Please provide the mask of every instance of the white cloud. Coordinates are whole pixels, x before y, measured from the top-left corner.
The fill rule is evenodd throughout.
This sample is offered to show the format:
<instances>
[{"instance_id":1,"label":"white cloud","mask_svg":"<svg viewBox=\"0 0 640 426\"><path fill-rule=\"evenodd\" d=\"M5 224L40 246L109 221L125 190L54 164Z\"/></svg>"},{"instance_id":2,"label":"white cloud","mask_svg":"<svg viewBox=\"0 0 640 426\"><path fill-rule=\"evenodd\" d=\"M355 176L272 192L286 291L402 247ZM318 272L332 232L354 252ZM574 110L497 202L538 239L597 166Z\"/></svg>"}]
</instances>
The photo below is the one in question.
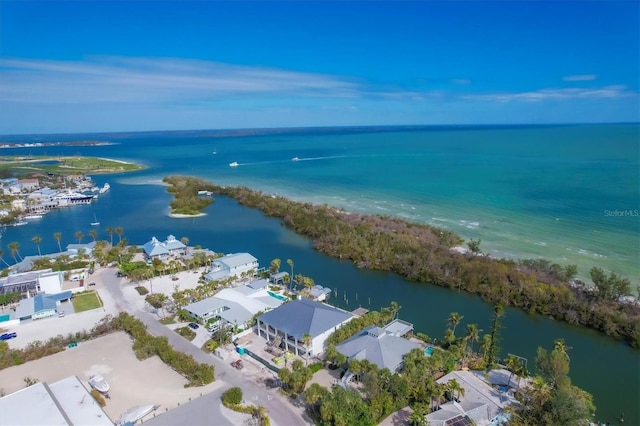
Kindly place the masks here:
<instances>
[{"instance_id":1,"label":"white cloud","mask_svg":"<svg viewBox=\"0 0 640 426\"><path fill-rule=\"evenodd\" d=\"M463 99L470 100L477 100L501 102L536 102L552 100L591 99L616 99L634 97L638 95L637 93L629 90L623 85L615 85L598 88L574 88L552 89L542 89L534 91L511 93L473 94L462 96Z\"/></svg>"},{"instance_id":2,"label":"white cloud","mask_svg":"<svg viewBox=\"0 0 640 426\"><path fill-rule=\"evenodd\" d=\"M591 81L596 79L598 77L594 74L583 74L581 75L574 75L564 76L562 80L565 81L571 82L572 81Z\"/></svg>"},{"instance_id":3,"label":"white cloud","mask_svg":"<svg viewBox=\"0 0 640 426\"><path fill-rule=\"evenodd\" d=\"M4 101L42 103L166 102L186 100L219 99L234 95L268 95L353 97L358 89L357 85L347 79L326 75L256 67L239 66L212 62L178 59L150 58L100 57L83 62L73 62L17 59L0 59L0 67L3 77L0 81L0 97Z\"/></svg>"}]
</instances>

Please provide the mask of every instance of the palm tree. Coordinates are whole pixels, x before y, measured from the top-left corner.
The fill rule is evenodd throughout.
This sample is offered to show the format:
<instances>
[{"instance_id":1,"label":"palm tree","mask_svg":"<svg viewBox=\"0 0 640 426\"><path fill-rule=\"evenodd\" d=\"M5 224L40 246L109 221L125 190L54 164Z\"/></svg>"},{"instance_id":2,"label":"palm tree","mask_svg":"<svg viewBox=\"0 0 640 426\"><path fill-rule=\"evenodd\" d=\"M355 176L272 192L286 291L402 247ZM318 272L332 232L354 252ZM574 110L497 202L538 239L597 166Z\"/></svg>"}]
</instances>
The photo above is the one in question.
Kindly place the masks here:
<instances>
[{"instance_id":1,"label":"palm tree","mask_svg":"<svg viewBox=\"0 0 640 426\"><path fill-rule=\"evenodd\" d=\"M567 360L570 360L569 356L567 352L567 351L572 348L567 346L565 340L562 338L560 338L555 340L554 345L554 350L556 350L566 357Z\"/></svg>"},{"instance_id":2,"label":"palm tree","mask_svg":"<svg viewBox=\"0 0 640 426\"><path fill-rule=\"evenodd\" d=\"M40 244L42 240L41 237L37 236L34 236L32 239L33 242L37 245L38 251L39 256L41 256Z\"/></svg>"},{"instance_id":3,"label":"palm tree","mask_svg":"<svg viewBox=\"0 0 640 426\"><path fill-rule=\"evenodd\" d=\"M292 259L287 259L287 263L291 268L291 283L293 283L293 279L294 275L293 276L294 263Z\"/></svg>"},{"instance_id":4,"label":"palm tree","mask_svg":"<svg viewBox=\"0 0 640 426\"><path fill-rule=\"evenodd\" d=\"M309 353L312 340L311 335L307 333L305 333L302 337L303 345L305 349L306 355L306 365L308 365L309 357Z\"/></svg>"},{"instance_id":5,"label":"palm tree","mask_svg":"<svg viewBox=\"0 0 640 426\"><path fill-rule=\"evenodd\" d=\"M11 254L14 259L14 260L17 265L18 261L16 257L16 255L17 253L19 257L19 243L17 242L12 242L8 244L8 248L11 250Z\"/></svg>"},{"instance_id":6,"label":"palm tree","mask_svg":"<svg viewBox=\"0 0 640 426\"><path fill-rule=\"evenodd\" d=\"M463 316L456 312L451 312L448 319L448 324L452 326L452 329L454 336L457 325L459 325L464 316Z\"/></svg>"},{"instance_id":7,"label":"palm tree","mask_svg":"<svg viewBox=\"0 0 640 426\"><path fill-rule=\"evenodd\" d=\"M119 242L123 241L122 240L123 230L121 227L116 227L115 229L115 233L117 234L119 238Z\"/></svg>"},{"instance_id":8,"label":"palm tree","mask_svg":"<svg viewBox=\"0 0 640 426\"><path fill-rule=\"evenodd\" d=\"M188 246L189 240L189 238L187 237L182 237L180 241L186 246Z\"/></svg>"},{"instance_id":9,"label":"palm tree","mask_svg":"<svg viewBox=\"0 0 640 426\"><path fill-rule=\"evenodd\" d=\"M59 252L62 252L61 247L61 234L60 232L56 232L55 234L54 232L54 237L56 240L58 244L59 248Z\"/></svg>"},{"instance_id":10,"label":"palm tree","mask_svg":"<svg viewBox=\"0 0 640 426\"><path fill-rule=\"evenodd\" d=\"M401 308L401 306L395 301L391 301L391 310L393 315L392 319L393 318L394 320L398 318L397 317L398 313Z\"/></svg>"},{"instance_id":11,"label":"palm tree","mask_svg":"<svg viewBox=\"0 0 640 426\"><path fill-rule=\"evenodd\" d=\"M6 267L10 267L10 265L5 261L3 257L4 253L4 252L1 248L0 250L0 260L2 260L2 262L6 265L8 266Z\"/></svg>"},{"instance_id":12,"label":"palm tree","mask_svg":"<svg viewBox=\"0 0 640 426\"><path fill-rule=\"evenodd\" d=\"M97 238L97 231L92 229L92 230L89 231L89 233L93 240L95 242Z\"/></svg>"},{"instance_id":13,"label":"palm tree","mask_svg":"<svg viewBox=\"0 0 640 426\"><path fill-rule=\"evenodd\" d=\"M474 349L473 342L478 342L480 338L479 332L483 331L479 329L477 324L469 324L467 326L467 330L466 335L465 337L468 342L471 342L471 350L473 353Z\"/></svg>"},{"instance_id":14,"label":"palm tree","mask_svg":"<svg viewBox=\"0 0 640 426\"><path fill-rule=\"evenodd\" d=\"M514 355L510 354L506 361L506 369L511 372L508 381L507 386L511 387L511 380L514 374L518 375L522 368L522 363L519 357Z\"/></svg>"},{"instance_id":15,"label":"palm tree","mask_svg":"<svg viewBox=\"0 0 640 426\"><path fill-rule=\"evenodd\" d=\"M81 231L76 231L75 234L75 236L78 241L78 243L81 243L81 241L84 235L83 234Z\"/></svg>"},{"instance_id":16,"label":"palm tree","mask_svg":"<svg viewBox=\"0 0 640 426\"><path fill-rule=\"evenodd\" d=\"M114 229L110 226L109 225L106 229L106 232L109 234L110 238L110 245L113 246L113 237Z\"/></svg>"},{"instance_id":17,"label":"palm tree","mask_svg":"<svg viewBox=\"0 0 640 426\"><path fill-rule=\"evenodd\" d=\"M447 385L447 390L449 390L452 399L456 399L460 400L460 397L464 396L465 392L465 388L460 385L458 381L454 378L447 382L446 387Z\"/></svg>"}]
</instances>

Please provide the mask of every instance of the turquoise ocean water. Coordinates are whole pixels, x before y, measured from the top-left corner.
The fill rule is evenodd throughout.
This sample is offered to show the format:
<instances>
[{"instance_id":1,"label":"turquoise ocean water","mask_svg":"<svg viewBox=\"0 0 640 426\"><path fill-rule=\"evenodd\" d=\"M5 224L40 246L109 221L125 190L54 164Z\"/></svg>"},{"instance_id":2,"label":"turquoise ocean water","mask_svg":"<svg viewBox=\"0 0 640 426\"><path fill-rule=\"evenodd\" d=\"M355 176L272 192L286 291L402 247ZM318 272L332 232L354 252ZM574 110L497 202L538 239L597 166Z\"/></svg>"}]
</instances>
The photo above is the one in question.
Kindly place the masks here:
<instances>
[{"instance_id":1,"label":"turquoise ocean water","mask_svg":"<svg viewBox=\"0 0 640 426\"><path fill-rule=\"evenodd\" d=\"M464 324L476 322L487 331L492 308L473 295L407 282L392 274L364 271L314 252L309 241L284 229L275 221L220 197L203 218L168 219L169 194L158 185L166 174L194 175L224 185L243 185L300 200L329 204L355 211L388 214L445 227L467 238L481 238L484 250L496 256L543 257L565 264L576 263L583 277L592 266L600 266L638 281L640 233L639 218L632 213L639 208L640 175L639 147L640 129L638 125L593 126L357 129L327 129L287 130L230 136L227 132L209 131L0 137L0 141L37 142L71 140L107 140L114 145L6 148L0 150L1 155L79 154L128 160L145 164L149 169L130 174L94 176L99 185L110 182L112 189L91 205L58 210L24 226L6 228L0 240L5 262L14 263L6 244L17 240L22 256L38 254L32 238L40 235L42 253L58 251L53 233L62 232L62 245L76 242L74 232L81 231L89 241L89 230L97 229L99 239L107 239L106 226L121 226L131 244L143 244L154 235L161 239L170 233L220 252L250 251L265 265L274 257L294 259L296 270L335 290L331 302L345 308L364 307L378 309L395 299L402 305L401 318L413 322L417 330L435 337L442 336L448 313L456 310L464 315ZM533 361L538 344L550 348L555 338L564 337L571 348L571 380L594 395L599 419L614 422L623 410L628 424L640 424L640 411L637 403L640 393L638 353L624 344L593 331L508 309L501 345L504 353L516 353ZM95 213L102 225L91 228Z\"/></svg>"},{"instance_id":2,"label":"turquoise ocean water","mask_svg":"<svg viewBox=\"0 0 640 426\"><path fill-rule=\"evenodd\" d=\"M481 239L484 251L498 257L532 258L543 257L561 264L578 264L580 277L588 280L590 267L597 266L619 273L638 283L640 251L640 162L639 158L640 132L638 125L579 126L386 129L374 131L312 130L232 137L221 137L204 132L128 136L112 140L121 144L107 147L83 148L82 152L143 161L152 168L147 172L120 178L122 183L146 183L160 180L168 173L192 174L224 185L242 185L299 200L328 204L359 212L388 214L449 229L466 238ZM237 168L228 167L234 161L240 163Z\"/></svg>"}]
</instances>

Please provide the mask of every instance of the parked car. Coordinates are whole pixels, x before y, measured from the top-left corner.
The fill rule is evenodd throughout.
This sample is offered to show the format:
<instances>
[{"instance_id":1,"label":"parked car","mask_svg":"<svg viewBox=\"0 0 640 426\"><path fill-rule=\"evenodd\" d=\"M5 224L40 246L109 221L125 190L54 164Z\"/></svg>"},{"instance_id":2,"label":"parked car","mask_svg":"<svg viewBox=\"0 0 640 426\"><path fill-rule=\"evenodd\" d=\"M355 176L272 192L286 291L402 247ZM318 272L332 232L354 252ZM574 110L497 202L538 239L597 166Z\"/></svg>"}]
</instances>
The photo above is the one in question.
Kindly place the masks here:
<instances>
[{"instance_id":1,"label":"parked car","mask_svg":"<svg viewBox=\"0 0 640 426\"><path fill-rule=\"evenodd\" d=\"M63 317L65 316L65 312L63 311L59 311L58 314L59 317Z\"/></svg>"},{"instance_id":2,"label":"parked car","mask_svg":"<svg viewBox=\"0 0 640 426\"><path fill-rule=\"evenodd\" d=\"M10 333L5 333L1 335L0 334L0 339L1 341L8 340L18 337L16 332L12 332Z\"/></svg>"},{"instance_id":3,"label":"parked car","mask_svg":"<svg viewBox=\"0 0 640 426\"><path fill-rule=\"evenodd\" d=\"M199 325L195 323L191 322L193 323L189 323L188 326L193 329L194 329L194 330L199 328Z\"/></svg>"},{"instance_id":4,"label":"parked car","mask_svg":"<svg viewBox=\"0 0 640 426\"><path fill-rule=\"evenodd\" d=\"M89 287L94 286L97 284L94 282L92 282L88 284Z\"/></svg>"}]
</instances>

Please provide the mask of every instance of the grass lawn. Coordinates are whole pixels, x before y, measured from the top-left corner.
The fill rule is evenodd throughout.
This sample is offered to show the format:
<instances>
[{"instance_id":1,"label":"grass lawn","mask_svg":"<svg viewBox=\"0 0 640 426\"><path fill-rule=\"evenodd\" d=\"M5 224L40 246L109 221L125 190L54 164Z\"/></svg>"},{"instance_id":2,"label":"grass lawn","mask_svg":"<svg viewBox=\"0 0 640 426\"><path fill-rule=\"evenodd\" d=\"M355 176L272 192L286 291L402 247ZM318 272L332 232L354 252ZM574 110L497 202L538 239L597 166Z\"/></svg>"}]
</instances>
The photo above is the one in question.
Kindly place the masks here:
<instances>
[{"instance_id":1,"label":"grass lawn","mask_svg":"<svg viewBox=\"0 0 640 426\"><path fill-rule=\"evenodd\" d=\"M92 292L74 295L72 300L73 306L76 313L94 309L102 307L102 303L96 292Z\"/></svg>"}]
</instances>

